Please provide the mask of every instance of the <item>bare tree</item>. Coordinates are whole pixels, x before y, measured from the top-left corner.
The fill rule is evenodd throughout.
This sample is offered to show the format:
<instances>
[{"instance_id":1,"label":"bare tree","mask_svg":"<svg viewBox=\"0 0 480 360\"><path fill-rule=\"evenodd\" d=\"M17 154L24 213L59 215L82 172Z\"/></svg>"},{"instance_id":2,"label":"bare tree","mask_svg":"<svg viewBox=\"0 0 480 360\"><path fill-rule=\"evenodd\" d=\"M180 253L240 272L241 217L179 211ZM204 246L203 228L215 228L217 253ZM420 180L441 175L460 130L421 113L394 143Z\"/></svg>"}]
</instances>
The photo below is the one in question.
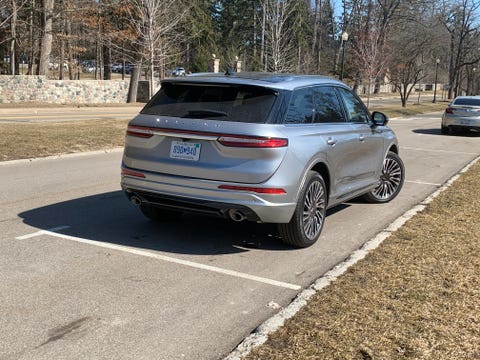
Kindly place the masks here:
<instances>
[{"instance_id":1,"label":"bare tree","mask_svg":"<svg viewBox=\"0 0 480 360\"><path fill-rule=\"evenodd\" d=\"M293 72L296 66L295 61L296 47L293 41L292 33L289 29L287 25L289 19L295 11L295 5L293 1L275 0L265 0L264 4L266 31L265 30L266 42L266 51L268 55L266 62L268 71L277 72Z\"/></svg>"},{"instance_id":2,"label":"bare tree","mask_svg":"<svg viewBox=\"0 0 480 360\"><path fill-rule=\"evenodd\" d=\"M428 74L426 70L427 60L429 51L430 39L424 31L421 36L416 36L419 31L417 24L411 23L408 27L406 23L402 32L390 37L390 42L392 43L390 60L388 64L390 80L395 89L400 92L402 107L406 107L407 101L411 93L415 88Z\"/></svg>"},{"instance_id":3,"label":"bare tree","mask_svg":"<svg viewBox=\"0 0 480 360\"><path fill-rule=\"evenodd\" d=\"M3 12L4 18L0 18L0 29L8 26L9 30L8 36L0 39L0 45L5 42L9 43L10 57L10 73L15 76L16 72L16 67L18 59L16 58L18 43L18 38L17 29L19 16L19 12L20 12L27 2L27 0L8 0L10 1L5 0L5 1L0 2L1 8Z\"/></svg>"},{"instance_id":4,"label":"bare tree","mask_svg":"<svg viewBox=\"0 0 480 360\"><path fill-rule=\"evenodd\" d=\"M381 33L372 28L372 31L360 33L356 40L355 46L353 48L353 62L355 67L363 78L367 78L368 82L367 95L368 93L367 102L367 107L369 106L372 81L375 81L379 75L383 73L387 63L388 63L388 58L385 49L385 45L381 46Z\"/></svg>"},{"instance_id":5,"label":"bare tree","mask_svg":"<svg viewBox=\"0 0 480 360\"><path fill-rule=\"evenodd\" d=\"M150 97L154 91L154 72L156 64L160 65L160 77L163 78L165 71L165 59L167 55L168 46L165 45L172 43L178 34L173 31L185 14L186 10L179 9L180 5L176 0L130 0L130 14L131 22L136 31L141 51L147 60L148 64L150 83Z\"/></svg>"},{"instance_id":6,"label":"bare tree","mask_svg":"<svg viewBox=\"0 0 480 360\"><path fill-rule=\"evenodd\" d=\"M480 2L473 0L459 0L452 4L444 2L443 10L444 12L441 16L441 20L449 34L450 40L449 79L449 88L448 97L451 98L459 94L461 87L463 70L467 66L479 63L480 59L479 47L480 41L480 24L477 19L478 13L480 9Z\"/></svg>"}]
</instances>

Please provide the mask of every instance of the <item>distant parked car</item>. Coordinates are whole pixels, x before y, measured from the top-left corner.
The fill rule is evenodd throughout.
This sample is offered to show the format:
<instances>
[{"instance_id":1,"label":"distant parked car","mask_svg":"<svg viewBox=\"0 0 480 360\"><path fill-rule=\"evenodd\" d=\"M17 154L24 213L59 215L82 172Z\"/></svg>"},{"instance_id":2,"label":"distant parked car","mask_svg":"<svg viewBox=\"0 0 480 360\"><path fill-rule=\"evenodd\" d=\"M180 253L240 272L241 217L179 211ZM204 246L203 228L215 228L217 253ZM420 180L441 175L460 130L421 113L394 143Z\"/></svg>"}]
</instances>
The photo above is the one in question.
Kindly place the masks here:
<instances>
[{"instance_id":1,"label":"distant parked car","mask_svg":"<svg viewBox=\"0 0 480 360\"><path fill-rule=\"evenodd\" d=\"M316 242L323 228L327 209L360 196L372 203L385 203L396 197L404 183L404 165L398 154L399 150L397 139L393 131L386 126L388 118L380 112L370 113L360 99L343 82L325 77L259 73L239 73L230 75L212 74L162 80L160 90L128 125L122 164L122 187L129 199L150 219L164 221L187 212L215 215L238 221L248 220L258 222L277 223L280 236L285 243L298 247L307 247Z\"/></svg>"},{"instance_id":2,"label":"distant parked car","mask_svg":"<svg viewBox=\"0 0 480 360\"><path fill-rule=\"evenodd\" d=\"M452 134L460 130L480 132L480 96L458 96L452 101L446 109L443 115L441 125L441 130L442 134Z\"/></svg>"},{"instance_id":3,"label":"distant parked car","mask_svg":"<svg viewBox=\"0 0 480 360\"><path fill-rule=\"evenodd\" d=\"M83 72L90 73L94 72L96 67L96 62L93 60L82 61L82 66Z\"/></svg>"},{"instance_id":4,"label":"distant parked car","mask_svg":"<svg viewBox=\"0 0 480 360\"><path fill-rule=\"evenodd\" d=\"M177 67L172 73L173 76L185 76L186 74L185 69L182 67Z\"/></svg>"},{"instance_id":5,"label":"distant parked car","mask_svg":"<svg viewBox=\"0 0 480 360\"><path fill-rule=\"evenodd\" d=\"M133 71L134 65L132 64L126 64L125 67L125 74L131 74Z\"/></svg>"},{"instance_id":6,"label":"distant parked car","mask_svg":"<svg viewBox=\"0 0 480 360\"><path fill-rule=\"evenodd\" d=\"M120 63L115 63L111 65L111 71L115 73L121 73L122 71L123 65Z\"/></svg>"}]
</instances>

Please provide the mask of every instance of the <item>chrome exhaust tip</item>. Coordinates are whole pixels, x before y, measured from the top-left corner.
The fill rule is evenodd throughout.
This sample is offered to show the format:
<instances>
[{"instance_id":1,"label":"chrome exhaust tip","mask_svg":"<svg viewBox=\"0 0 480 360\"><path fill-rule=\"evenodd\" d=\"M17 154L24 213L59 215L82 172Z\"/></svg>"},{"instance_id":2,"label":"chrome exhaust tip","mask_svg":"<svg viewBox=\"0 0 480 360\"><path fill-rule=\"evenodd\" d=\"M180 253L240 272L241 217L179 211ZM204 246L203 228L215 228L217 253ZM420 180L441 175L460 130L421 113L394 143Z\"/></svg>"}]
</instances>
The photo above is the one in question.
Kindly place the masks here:
<instances>
[{"instance_id":1,"label":"chrome exhaust tip","mask_svg":"<svg viewBox=\"0 0 480 360\"><path fill-rule=\"evenodd\" d=\"M240 222L246 220L247 217L240 211L235 209L230 209L228 213L230 217L233 221Z\"/></svg>"},{"instance_id":2,"label":"chrome exhaust tip","mask_svg":"<svg viewBox=\"0 0 480 360\"><path fill-rule=\"evenodd\" d=\"M135 195L132 195L130 198L131 203L135 205L136 206L140 206L142 202L141 198Z\"/></svg>"}]
</instances>

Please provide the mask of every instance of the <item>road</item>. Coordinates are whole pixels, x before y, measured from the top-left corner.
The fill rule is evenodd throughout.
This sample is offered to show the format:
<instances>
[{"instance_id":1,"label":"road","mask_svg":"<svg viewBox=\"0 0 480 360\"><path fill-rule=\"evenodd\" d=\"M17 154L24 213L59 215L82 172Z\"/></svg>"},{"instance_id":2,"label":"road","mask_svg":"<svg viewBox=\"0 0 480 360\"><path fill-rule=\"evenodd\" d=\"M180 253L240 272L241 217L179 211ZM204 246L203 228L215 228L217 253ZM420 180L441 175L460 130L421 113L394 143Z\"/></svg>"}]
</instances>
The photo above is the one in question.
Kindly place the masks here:
<instances>
[{"instance_id":1,"label":"road","mask_svg":"<svg viewBox=\"0 0 480 360\"><path fill-rule=\"evenodd\" d=\"M111 119L129 119L136 115L142 108L142 104L135 103L133 104L123 104L103 106L84 106L78 107L68 106L46 107L36 107L8 108L0 108L0 123L15 122L42 122L82 120Z\"/></svg>"},{"instance_id":2,"label":"road","mask_svg":"<svg viewBox=\"0 0 480 360\"><path fill-rule=\"evenodd\" d=\"M6 163L0 163L0 290L0 359L219 359L224 357L257 326L291 301L298 293L413 206L421 201L473 159L480 155L480 135L450 136L439 135L440 113L393 120L389 123L399 137L402 157L406 165L406 182L400 195L392 203L381 205L350 202L329 211L322 237L309 249L295 250L282 245L275 236L275 227L267 224L237 223L197 216L186 216L174 223L154 224L141 216L136 208L127 201L119 187L121 151Z\"/></svg>"}]
</instances>

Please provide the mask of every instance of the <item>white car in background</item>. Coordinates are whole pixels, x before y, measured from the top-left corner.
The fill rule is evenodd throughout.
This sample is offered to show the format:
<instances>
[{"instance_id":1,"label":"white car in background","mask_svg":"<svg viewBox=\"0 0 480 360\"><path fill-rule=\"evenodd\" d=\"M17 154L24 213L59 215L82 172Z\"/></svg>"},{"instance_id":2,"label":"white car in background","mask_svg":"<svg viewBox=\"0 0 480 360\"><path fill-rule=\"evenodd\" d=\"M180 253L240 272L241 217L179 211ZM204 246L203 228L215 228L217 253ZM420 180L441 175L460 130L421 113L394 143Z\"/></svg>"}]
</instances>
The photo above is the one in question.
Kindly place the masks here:
<instances>
[{"instance_id":1,"label":"white car in background","mask_svg":"<svg viewBox=\"0 0 480 360\"><path fill-rule=\"evenodd\" d=\"M185 69L182 67L177 67L174 71L173 69L172 75L175 76L185 76L186 74Z\"/></svg>"},{"instance_id":2,"label":"white car in background","mask_svg":"<svg viewBox=\"0 0 480 360\"><path fill-rule=\"evenodd\" d=\"M458 96L448 106L443 115L441 125L441 130L442 134L453 134L458 131L464 130L465 131L471 131L480 132L480 96Z\"/></svg>"}]
</instances>

